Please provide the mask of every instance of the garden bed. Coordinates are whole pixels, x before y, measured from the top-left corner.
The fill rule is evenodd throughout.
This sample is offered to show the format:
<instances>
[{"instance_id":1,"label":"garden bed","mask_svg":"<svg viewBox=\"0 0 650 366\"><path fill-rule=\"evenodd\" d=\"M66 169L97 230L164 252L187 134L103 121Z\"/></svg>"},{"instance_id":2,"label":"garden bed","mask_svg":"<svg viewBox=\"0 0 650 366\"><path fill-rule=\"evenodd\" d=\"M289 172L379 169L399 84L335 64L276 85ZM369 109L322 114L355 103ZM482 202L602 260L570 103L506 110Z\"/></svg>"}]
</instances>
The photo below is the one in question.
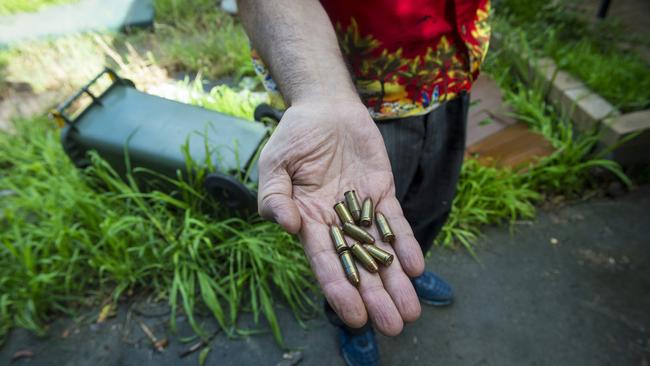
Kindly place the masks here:
<instances>
[{"instance_id":1,"label":"garden bed","mask_svg":"<svg viewBox=\"0 0 650 366\"><path fill-rule=\"evenodd\" d=\"M591 30L582 19L561 5L542 6L534 16L519 9L516 0L501 4L506 16L497 18L492 40L494 48L506 53L509 58L515 61L519 75L530 85L536 85L542 88L547 99L565 116L573 121L579 131L596 130L600 132L600 141L603 148L612 150L610 157L627 166L637 165L650 162L650 153L643 149L650 141L650 72L647 64L637 55L628 51L617 51L615 40L609 40L613 44L602 45L608 40L594 40L594 34L601 34L612 25L600 24ZM549 29L541 30L543 24L548 24ZM570 28L576 35L566 35ZM531 35L535 30L541 33ZM566 14L558 15L565 10Z\"/></svg>"}]
</instances>

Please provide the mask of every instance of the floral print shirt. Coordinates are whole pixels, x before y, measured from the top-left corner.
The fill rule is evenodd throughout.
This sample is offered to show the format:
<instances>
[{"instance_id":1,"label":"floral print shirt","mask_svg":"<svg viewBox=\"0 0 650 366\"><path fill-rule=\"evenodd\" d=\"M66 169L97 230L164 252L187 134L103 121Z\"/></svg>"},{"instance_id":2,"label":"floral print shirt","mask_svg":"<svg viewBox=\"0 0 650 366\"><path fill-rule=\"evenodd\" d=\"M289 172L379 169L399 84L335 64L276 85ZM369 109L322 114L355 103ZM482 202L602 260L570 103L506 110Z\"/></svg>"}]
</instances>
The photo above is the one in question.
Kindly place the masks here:
<instances>
[{"instance_id":1,"label":"floral print shirt","mask_svg":"<svg viewBox=\"0 0 650 366\"><path fill-rule=\"evenodd\" d=\"M378 119L399 118L427 113L443 102L451 99L463 91L469 91L488 49L490 33L488 18L490 5L488 0L320 0L336 29L342 52L347 61L359 93L373 118ZM281 101L276 85L254 50L253 59L256 71L260 74L276 105Z\"/></svg>"}]
</instances>

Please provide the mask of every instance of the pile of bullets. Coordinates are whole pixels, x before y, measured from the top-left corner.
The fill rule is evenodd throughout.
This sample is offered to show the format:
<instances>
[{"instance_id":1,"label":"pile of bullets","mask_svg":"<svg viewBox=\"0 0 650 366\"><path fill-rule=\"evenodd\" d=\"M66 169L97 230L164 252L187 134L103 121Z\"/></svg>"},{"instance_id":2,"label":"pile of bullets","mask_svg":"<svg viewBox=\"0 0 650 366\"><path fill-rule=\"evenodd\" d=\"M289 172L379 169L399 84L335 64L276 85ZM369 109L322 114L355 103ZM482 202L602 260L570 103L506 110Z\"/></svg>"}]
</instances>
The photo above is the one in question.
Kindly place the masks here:
<instances>
[{"instance_id":1,"label":"pile of bullets","mask_svg":"<svg viewBox=\"0 0 650 366\"><path fill-rule=\"evenodd\" d=\"M345 202L341 201L333 206L341 222L342 227L333 224L330 228L330 235L340 259L347 278L354 286L358 286L360 282L360 276L353 257L357 259L369 272L374 273L378 272L378 262L387 267L393 262L394 255L376 246L374 237L362 227L371 227L374 218L383 241L391 244L395 241L395 236L386 217L380 212L375 213L372 198L366 198L361 206L356 191L352 190L344 193ZM347 244L344 234L355 240L351 245Z\"/></svg>"}]
</instances>

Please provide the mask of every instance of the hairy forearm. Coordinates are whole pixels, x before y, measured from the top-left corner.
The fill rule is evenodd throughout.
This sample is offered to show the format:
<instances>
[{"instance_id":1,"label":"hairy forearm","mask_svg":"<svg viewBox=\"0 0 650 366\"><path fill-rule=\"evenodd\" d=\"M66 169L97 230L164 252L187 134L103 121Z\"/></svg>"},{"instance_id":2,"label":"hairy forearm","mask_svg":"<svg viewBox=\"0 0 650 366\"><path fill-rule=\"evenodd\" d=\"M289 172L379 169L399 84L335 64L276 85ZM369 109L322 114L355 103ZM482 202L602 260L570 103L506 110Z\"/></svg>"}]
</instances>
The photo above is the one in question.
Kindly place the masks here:
<instances>
[{"instance_id":1,"label":"hairy forearm","mask_svg":"<svg viewBox=\"0 0 650 366\"><path fill-rule=\"evenodd\" d=\"M290 105L309 99L314 100L318 98L339 99L354 101L359 100L348 71L343 60L333 27L319 0L238 0L242 21L254 47L267 65L286 102Z\"/></svg>"}]
</instances>

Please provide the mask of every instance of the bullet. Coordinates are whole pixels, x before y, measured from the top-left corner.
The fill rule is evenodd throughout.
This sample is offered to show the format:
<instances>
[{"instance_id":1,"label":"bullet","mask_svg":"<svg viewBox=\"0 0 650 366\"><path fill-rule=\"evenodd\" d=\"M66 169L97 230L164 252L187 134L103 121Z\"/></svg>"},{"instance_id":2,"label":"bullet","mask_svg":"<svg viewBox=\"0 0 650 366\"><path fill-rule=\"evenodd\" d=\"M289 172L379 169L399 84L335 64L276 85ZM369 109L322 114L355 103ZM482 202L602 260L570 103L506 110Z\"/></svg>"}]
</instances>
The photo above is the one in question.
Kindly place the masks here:
<instances>
[{"instance_id":1,"label":"bullet","mask_svg":"<svg viewBox=\"0 0 650 366\"><path fill-rule=\"evenodd\" d=\"M352 190L344 193L345 200L348 208L355 222L358 222L361 216L361 208L358 196L357 197L356 191Z\"/></svg>"},{"instance_id":2,"label":"bullet","mask_svg":"<svg viewBox=\"0 0 650 366\"><path fill-rule=\"evenodd\" d=\"M350 250L357 260L370 272L374 273L378 272L378 266L376 262L366 249L364 249L358 242L354 242L350 248Z\"/></svg>"},{"instance_id":3,"label":"bullet","mask_svg":"<svg viewBox=\"0 0 650 366\"><path fill-rule=\"evenodd\" d=\"M334 205L334 209L336 212L342 224L348 223L353 224L354 224L354 220L352 216L345 205L342 201Z\"/></svg>"},{"instance_id":4,"label":"bullet","mask_svg":"<svg viewBox=\"0 0 650 366\"><path fill-rule=\"evenodd\" d=\"M394 258L393 254L378 247L374 245L363 244L363 246L370 255L385 266L389 266L392 262Z\"/></svg>"},{"instance_id":5,"label":"bullet","mask_svg":"<svg viewBox=\"0 0 650 366\"><path fill-rule=\"evenodd\" d=\"M330 235L334 244L336 250L338 254L340 254L344 251L348 249L349 249L342 232L340 228L336 225L332 225L330 228Z\"/></svg>"},{"instance_id":6,"label":"bullet","mask_svg":"<svg viewBox=\"0 0 650 366\"><path fill-rule=\"evenodd\" d=\"M350 223L343 223L343 231L350 237L363 243L369 244L373 244L376 240L369 233L360 227Z\"/></svg>"},{"instance_id":7,"label":"bullet","mask_svg":"<svg viewBox=\"0 0 650 366\"><path fill-rule=\"evenodd\" d=\"M369 227L372 225L374 209L373 207L373 203L372 199L369 197L364 200L362 207L361 215L360 220L360 225L365 227Z\"/></svg>"},{"instance_id":8,"label":"bullet","mask_svg":"<svg viewBox=\"0 0 650 366\"><path fill-rule=\"evenodd\" d=\"M350 283L357 287L359 286L360 281L360 277L358 269L350 252L351 251L346 249L342 252L339 255L345 274Z\"/></svg>"},{"instance_id":9,"label":"bullet","mask_svg":"<svg viewBox=\"0 0 650 366\"><path fill-rule=\"evenodd\" d=\"M395 236L386 217L380 212L375 213L375 217L379 232L382 237L382 241L392 244L395 240Z\"/></svg>"}]
</instances>

